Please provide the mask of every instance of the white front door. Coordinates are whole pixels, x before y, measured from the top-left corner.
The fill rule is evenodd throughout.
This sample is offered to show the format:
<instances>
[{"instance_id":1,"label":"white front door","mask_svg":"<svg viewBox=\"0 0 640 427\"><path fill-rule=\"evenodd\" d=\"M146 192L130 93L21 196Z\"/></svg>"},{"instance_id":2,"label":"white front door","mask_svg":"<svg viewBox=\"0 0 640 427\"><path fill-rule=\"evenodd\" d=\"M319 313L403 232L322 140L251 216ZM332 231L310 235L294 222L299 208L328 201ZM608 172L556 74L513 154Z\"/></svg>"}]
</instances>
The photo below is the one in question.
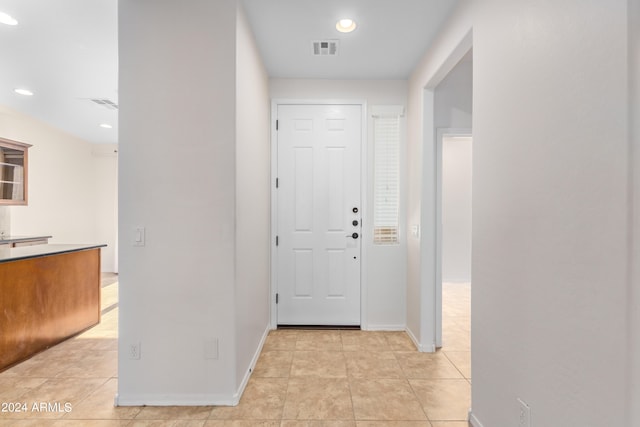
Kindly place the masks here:
<instances>
[{"instance_id":1,"label":"white front door","mask_svg":"<svg viewBox=\"0 0 640 427\"><path fill-rule=\"evenodd\" d=\"M360 325L360 310L361 202L361 105L278 105L277 110L277 241L277 322L281 325Z\"/></svg>"}]
</instances>

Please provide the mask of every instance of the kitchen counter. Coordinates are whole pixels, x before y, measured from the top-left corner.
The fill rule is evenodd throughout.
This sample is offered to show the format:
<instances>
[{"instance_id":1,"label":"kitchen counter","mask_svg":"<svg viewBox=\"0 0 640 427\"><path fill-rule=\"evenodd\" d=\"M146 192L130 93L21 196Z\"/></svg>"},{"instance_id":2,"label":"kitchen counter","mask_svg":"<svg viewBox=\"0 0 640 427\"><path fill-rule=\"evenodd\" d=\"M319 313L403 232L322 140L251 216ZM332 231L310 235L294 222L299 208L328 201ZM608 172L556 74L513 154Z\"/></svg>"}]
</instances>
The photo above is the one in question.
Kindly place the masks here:
<instances>
[{"instance_id":1,"label":"kitchen counter","mask_svg":"<svg viewBox=\"0 0 640 427\"><path fill-rule=\"evenodd\" d=\"M99 323L100 319L100 248L107 245L40 244L35 246L13 247L9 245L0 245L0 372Z\"/></svg>"},{"instance_id":2,"label":"kitchen counter","mask_svg":"<svg viewBox=\"0 0 640 427\"><path fill-rule=\"evenodd\" d=\"M43 244L41 245L19 247L4 247L0 246L0 263L32 258L43 257L53 255L73 252L94 249L107 246L103 244L98 245L82 244Z\"/></svg>"}]
</instances>

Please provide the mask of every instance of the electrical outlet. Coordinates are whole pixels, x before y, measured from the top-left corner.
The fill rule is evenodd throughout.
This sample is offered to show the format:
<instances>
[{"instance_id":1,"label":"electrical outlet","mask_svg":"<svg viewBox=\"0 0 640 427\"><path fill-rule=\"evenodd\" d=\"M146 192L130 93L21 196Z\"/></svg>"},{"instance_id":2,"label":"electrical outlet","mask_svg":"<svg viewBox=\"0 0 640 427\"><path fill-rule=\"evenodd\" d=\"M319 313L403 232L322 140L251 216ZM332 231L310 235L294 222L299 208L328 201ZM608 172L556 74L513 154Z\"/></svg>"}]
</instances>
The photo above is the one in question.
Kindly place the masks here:
<instances>
[{"instance_id":1,"label":"electrical outlet","mask_svg":"<svg viewBox=\"0 0 640 427\"><path fill-rule=\"evenodd\" d=\"M217 360L219 356L218 339L216 338L205 339L204 346L204 355L205 359L212 360Z\"/></svg>"},{"instance_id":2,"label":"electrical outlet","mask_svg":"<svg viewBox=\"0 0 640 427\"><path fill-rule=\"evenodd\" d=\"M135 360L139 360L140 358L140 351L141 349L139 341L138 343L131 344L129 347L129 359Z\"/></svg>"},{"instance_id":3,"label":"electrical outlet","mask_svg":"<svg viewBox=\"0 0 640 427\"><path fill-rule=\"evenodd\" d=\"M519 410L519 420L518 427L531 427L531 415L530 408L525 402L518 398Z\"/></svg>"}]
</instances>

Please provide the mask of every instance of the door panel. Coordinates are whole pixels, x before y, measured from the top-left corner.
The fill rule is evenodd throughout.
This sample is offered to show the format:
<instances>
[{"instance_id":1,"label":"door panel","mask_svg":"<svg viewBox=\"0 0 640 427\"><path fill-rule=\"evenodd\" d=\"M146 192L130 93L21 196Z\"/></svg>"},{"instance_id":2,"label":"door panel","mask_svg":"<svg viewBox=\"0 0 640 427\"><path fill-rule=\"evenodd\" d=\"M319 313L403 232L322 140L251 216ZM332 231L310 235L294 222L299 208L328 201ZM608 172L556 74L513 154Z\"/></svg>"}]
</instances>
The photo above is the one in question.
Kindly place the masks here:
<instances>
[{"instance_id":1,"label":"door panel","mask_svg":"<svg viewBox=\"0 0 640 427\"><path fill-rule=\"evenodd\" d=\"M277 145L278 149L277 232L279 243L276 254L277 260L278 324L313 325L360 325L360 225L352 226L353 219L361 223L361 152L361 107L356 105L280 105L277 112L279 125ZM353 233L358 233L358 238L352 238Z\"/></svg>"},{"instance_id":2,"label":"door panel","mask_svg":"<svg viewBox=\"0 0 640 427\"><path fill-rule=\"evenodd\" d=\"M295 208L295 230L299 232L306 231L311 233L313 226L313 163L314 155L313 148L305 147L294 147L294 162L293 167L295 171L294 182L292 183L295 192L294 196Z\"/></svg>"}]
</instances>

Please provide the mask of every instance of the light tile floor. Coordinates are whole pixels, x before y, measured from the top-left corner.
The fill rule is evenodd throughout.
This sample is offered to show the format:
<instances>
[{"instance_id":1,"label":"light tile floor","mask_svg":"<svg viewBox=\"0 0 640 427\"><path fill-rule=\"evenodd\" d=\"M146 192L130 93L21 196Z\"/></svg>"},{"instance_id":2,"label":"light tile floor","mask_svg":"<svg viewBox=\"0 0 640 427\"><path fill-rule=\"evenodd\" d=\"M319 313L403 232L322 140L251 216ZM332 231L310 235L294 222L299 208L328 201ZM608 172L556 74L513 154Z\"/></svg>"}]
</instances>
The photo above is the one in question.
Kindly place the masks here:
<instances>
[{"instance_id":1,"label":"light tile floor","mask_svg":"<svg viewBox=\"0 0 640 427\"><path fill-rule=\"evenodd\" d=\"M8 412L0 412L0 426L109 427L150 427L160 426L183 427L223 426L344 427L406 426L419 427L467 427L467 412L470 405L470 337L469 312L470 286L466 284L444 284L443 311L444 347L434 354L418 353L408 336L402 332L278 330L271 332L239 405L234 407L113 407L113 401L117 386L117 277L104 276L103 281L103 317L99 325L0 374L0 403ZM26 412L17 412L7 405L23 402L27 404ZM41 401L54 406L40 408Z\"/></svg>"}]
</instances>

